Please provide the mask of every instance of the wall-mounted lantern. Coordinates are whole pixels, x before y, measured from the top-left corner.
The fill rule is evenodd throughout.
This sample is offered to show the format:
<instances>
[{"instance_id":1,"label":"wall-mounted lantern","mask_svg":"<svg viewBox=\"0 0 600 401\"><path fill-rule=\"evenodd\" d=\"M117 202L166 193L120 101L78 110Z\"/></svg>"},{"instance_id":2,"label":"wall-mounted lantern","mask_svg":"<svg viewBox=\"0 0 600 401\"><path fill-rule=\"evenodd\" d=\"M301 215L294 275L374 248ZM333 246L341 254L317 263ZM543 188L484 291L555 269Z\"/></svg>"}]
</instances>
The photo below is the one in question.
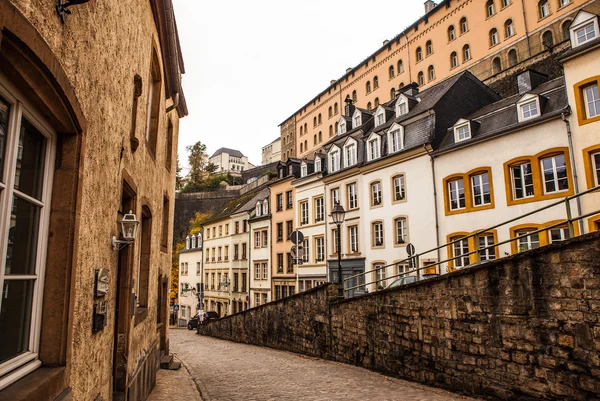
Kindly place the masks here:
<instances>
[{"instance_id":1,"label":"wall-mounted lantern","mask_svg":"<svg viewBox=\"0 0 600 401\"><path fill-rule=\"evenodd\" d=\"M112 246L113 250L119 250L133 243L136 236L137 230L139 223L137 219L135 213L134 215L130 209L130 212L126 214L120 222L123 240L120 240L115 236L112 237Z\"/></svg>"},{"instance_id":2,"label":"wall-mounted lantern","mask_svg":"<svg viewBox=\"0 0 600 401\"><path fill-rule=\"evenodd\" d=\"M88 2L91 0L58 0L56 7L57 14L58 14L60 19L63 24L65 23L65 15L67 14L71 14L71 11L67 8L73 5L83 4Z\"/></svg>"}]
</instances>

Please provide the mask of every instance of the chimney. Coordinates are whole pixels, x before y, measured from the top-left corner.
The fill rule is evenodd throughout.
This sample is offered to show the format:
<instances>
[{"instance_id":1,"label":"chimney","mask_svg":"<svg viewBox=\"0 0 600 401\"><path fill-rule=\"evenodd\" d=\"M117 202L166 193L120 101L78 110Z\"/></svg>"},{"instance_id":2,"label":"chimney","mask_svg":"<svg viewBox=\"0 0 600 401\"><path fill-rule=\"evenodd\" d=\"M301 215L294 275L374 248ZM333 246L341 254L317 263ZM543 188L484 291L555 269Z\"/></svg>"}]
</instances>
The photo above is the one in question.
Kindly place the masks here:
<instances>
[{"instance_id":1,"label":"chimney","mask_svg":"<svg viewBox=\"0 0 600 401\"><path fill-rule=\"evenodd\" d=\"M427 14L436 7L436 3L435 2L431 0L426 0L424 4L425 10L425 14Z\"/></svg>"},{"instance_id":2,"label":"chimney","mask_svg":"<svg viewBox=\"0 0 600 401\"><path fill-rule=\"evenodd\" d=\"M387 39L383 41L383 46L387 45L389 42L389 40Z\"/></svg>"},{"instance_id":3,"label":"chimney","mask_svg":"<svg viewBox=\"0 0 600 401\"><path fill-rule=\"evenodd\" d=\"M348 74L351 70L352 72L352 68L350 67L346 69L346 74Z\"/></svg>"},{"instance_id":4,"label":"chimney","mask_svg":"<svg viewBox=\"0 0 600 401\"><path fill-rule=\"evenodd\" d=\"M355 107L351 98L348 94L345 100L346 105L345 106L345 116L347 119L351 119L353 114L354 114L355 108Z\"/></svg>"},{"instance_id":5,"label":"chimney","mask_svg":"<svg viewBox=\"0 0 600 401\"><path fill-rule=\"evenodd\" d=\"M336 82L336 81L337 80L333 79L331 80L330 81L330 86L334 85Z\"/></svg>"},{"instance_id":6,"label":"chimney","mask_svg":"<svg viewBox=\"0 0 600 401\"><path fill-rule=\"evenodd\" d=\"M517 79L518 93L521 95L529 92L548 80L548 76L533 70L525 70L525 71L517 75Z\"/></svg>"},{"instance_id":7,"label":"chimney","mask_svg":"<svg viewBox=\"0 0 600 401\"><path fill-rule=\"evenodd\" d=\"M412 82L399 89L399 92L405 94L409 96L416 96L419 92L418 85L416 82Z\"/></svg>"}]
</instances>

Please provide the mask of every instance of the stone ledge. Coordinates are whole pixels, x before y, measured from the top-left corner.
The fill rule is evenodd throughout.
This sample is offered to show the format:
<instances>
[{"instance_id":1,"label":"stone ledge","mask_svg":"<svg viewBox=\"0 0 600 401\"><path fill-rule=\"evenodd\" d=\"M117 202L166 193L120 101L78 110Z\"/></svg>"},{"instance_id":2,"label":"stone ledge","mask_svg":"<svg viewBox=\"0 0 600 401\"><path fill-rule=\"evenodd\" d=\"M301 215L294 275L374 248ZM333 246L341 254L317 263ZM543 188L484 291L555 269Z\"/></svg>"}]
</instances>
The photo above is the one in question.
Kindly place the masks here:
<instances>
[{"instance_id":1,"label":"stone ledge","mask_svg":"<svg viewBox=\"0 0 600 401\"><path fill-rule=\"evenodd\" d=\"M64 397L64 395L70 392L65 382L65 367L57 367L53 368L47 367L41 367L11 385L0 392L0 401L53 401L59 396Z\"/></svg>"}]
</instances>

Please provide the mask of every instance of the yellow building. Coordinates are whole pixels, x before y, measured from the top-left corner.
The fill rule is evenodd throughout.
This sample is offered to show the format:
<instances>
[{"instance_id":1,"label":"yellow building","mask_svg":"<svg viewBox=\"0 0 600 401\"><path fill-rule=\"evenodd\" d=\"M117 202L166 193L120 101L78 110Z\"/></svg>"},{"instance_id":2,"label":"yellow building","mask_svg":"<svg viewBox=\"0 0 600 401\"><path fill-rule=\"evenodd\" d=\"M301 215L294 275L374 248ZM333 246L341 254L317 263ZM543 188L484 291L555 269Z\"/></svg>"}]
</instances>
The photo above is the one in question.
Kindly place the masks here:
<instances>
[{"instance_id":1,"label":"yellow building","mask_svg":"<svg viewBox=\"0 0 600 401\"><path fill-rule=\"evenodd\" d=\"M500 92L506 92L513 83L502 80L518 69L535 64L568 48L569 25L581 8L597 13L600 7L598 0L445 0L436 5L427 0L426 14L390 41L386 40L383 45L357 66L348 70L340 79L331 81L328 87L308 102L280 125L282 142L282 160L292 157L302 158L312 154L336 134L345 98L350 97L359 108L372 109L394 97L398 89L412 82L416 82L422 87L427 87L467 69L486 84ZM552 76L560 74L560 68L553 68L550 63L550 71L539 71Z\"/></svg>"}]
</instances>

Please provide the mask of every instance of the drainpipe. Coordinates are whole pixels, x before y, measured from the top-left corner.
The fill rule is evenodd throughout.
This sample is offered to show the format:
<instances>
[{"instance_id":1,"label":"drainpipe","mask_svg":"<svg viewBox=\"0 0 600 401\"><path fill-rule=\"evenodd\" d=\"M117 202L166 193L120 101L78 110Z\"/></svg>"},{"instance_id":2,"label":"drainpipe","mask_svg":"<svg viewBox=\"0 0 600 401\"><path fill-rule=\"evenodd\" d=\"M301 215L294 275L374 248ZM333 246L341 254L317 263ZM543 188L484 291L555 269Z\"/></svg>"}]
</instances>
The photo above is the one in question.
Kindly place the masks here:
<instances>
[{"instance_id":1,"label":"drainpipe","mask_svg":"<svg viewBox=\"0 0 600 401\"><path fill-rule=\"evenodd\" d=\"M526 34L526 41L527 45L528 53L529 58L531 58L531 48L530 44L529 31L527 25L527 17L524 4L525 0L522 0L521 2L522 4L522 8L524 21L524 25Z\"/></svg>"},{"instance_id":2,"label":"drainpipe","mask_svg":"<svg viewBox=\"0 0 600 401\"><path fill-rule=\"evenodd\" d=\"M565 124L567 133L569 150L570 156L570 160L572 168L574 185L574 190L576 196L580 193L578 179L577 168L574 156L574 151L572 135L571 127L570 122L567 118L571 113L570 107L568 105L561 114L561 118ZM579 196L576 201L578 216L581 216L582 212L581 199ZM584 233L584 228L583 219L579 219L578 222L579 223L580 235Z\"/></svg>"},{"instance_id":3,"label":"drainpipe","mask_svg":"<svg viewBox=\"0 0 600 401\"><path fill-rule=\"evenodd\" d=\"M411 65L411 61L409 47L409 41L408 34L405 34L406 41L406 45L407 61L408 71L409 79L408 84L412 83Z\"/></svg>"},{"instance_id":4,"label":"drainpipe","mask_svg":"<svg viewBox=\"0 0 600 401\"><path fill-rule=\"evenodd\" d=\"M439 245L440 247L439 230L438 203L437 200L437 191L435 170L434 157L429 150L425 144L423 147L430 157L431 165L432 177L433 189L434 209L436 237L437 254L438 262L441 260L441 255Z\"/></svg>"},{"instance_id":5,"label":"drainpipe","mask_svg":"<svg viewBox=\"0 0 600 401\"><path fill-rule=\"evenodd\" d=\"M252 246L252 233L251 226L249 220L251 213L247 211L248 215L248 220L247 224L248 230L248 239L247 244L248 248L248 272L247 276L248 284L247 290L248 304L248 309L252 308L251 307L251 299L250 295L251 281L251 273L252 275L251 268L251 256L252 250L251 252ZM262 237L261 240L262 242Z\"/></svg>"}]
</instances>

